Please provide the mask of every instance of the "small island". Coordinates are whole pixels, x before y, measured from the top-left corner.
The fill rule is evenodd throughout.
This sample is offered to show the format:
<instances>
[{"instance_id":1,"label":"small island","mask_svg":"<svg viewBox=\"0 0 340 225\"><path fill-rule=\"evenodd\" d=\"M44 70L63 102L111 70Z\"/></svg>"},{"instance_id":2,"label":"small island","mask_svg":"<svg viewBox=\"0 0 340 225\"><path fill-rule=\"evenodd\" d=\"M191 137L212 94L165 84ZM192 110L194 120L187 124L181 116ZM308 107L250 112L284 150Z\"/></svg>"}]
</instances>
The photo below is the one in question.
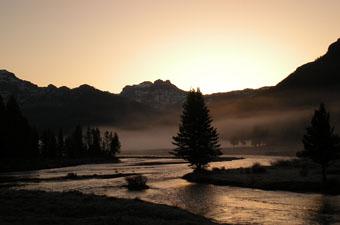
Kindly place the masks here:
<instances>
[{"instance_id":1,"label":"small island","mask_svg":"<svg viewBox=\"0 0 340 225\"><path fill-rule=\"evenodd\" d=\"M330 122L330 114L326 109L325 104L321 103L319 108L315 110L314 115L311 120L311 124L306 128L306 132L302 140L304 146L304 150L297 153L298 159L287 161L279 161L274 163L270 166L264 166L258 163L254 163L253 167L232 169L218 168L207 170L208 164L221 155L218 133L212 125L212 120L201 93L194 90L189 93L187 101L184 105L178 135L174 137L174 143L177 147L172 154L187 161L194 170L190 173L183 176L183 178L190 182L214 184L219 185L227 185L268 190L279 190L301 192L308 192L332 194L340 194L340 169L339 164L340 137L335 133L335 129Z\"/></svg>"},{"instance_id":2,"label":"small island","mask_svg":"<svg viewBox=\"0 0 340 225\"><path fill-rule=\"evenodd\" d=\"M328 168L328 178L327 182L321 182L322 176L319 166L309 160L297 159L292 160L283 160L272 163L270 166L265 166L255 163L252 167L232 169L218 168L213 168L210 170L193 171L192 173L186 174L183 178L190 182L240 187L261 189L266 190L276 190L289 191L303 193L313 193L340 194L340 163L334 164Z\"/></svg>"}]
</instances>

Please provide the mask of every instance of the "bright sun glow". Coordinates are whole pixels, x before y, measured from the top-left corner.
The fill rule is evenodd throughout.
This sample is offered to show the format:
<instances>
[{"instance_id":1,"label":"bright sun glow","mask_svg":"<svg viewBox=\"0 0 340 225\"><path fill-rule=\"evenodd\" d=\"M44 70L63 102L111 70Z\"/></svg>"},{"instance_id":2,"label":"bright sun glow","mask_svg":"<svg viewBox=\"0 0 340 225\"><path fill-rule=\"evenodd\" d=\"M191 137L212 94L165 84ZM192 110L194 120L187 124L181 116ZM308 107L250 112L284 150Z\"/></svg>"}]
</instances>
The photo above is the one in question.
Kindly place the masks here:
<instances>
[{"instance_id":1,"label":"bright sun glow","mask_svg":"<svg viewBox=\"0 0 340 225\"><path fill-rule=\"evenodd\" d=\"M180 87L186 90L198 87L205 93L224 92L230 90L237 90L245 87L252 88L256 88L262 86L268 80L278 82L281 78L280 74L273 74L272 71L281 71L285 69L283 63L279 64L277 60L267 61L275 58L275 54L272 49L263 49L260 45L252 44L243 46L239 46L228 44L233 42L213 41L206 41L202 42L177 42L177 45L164 48L153 49L151 52L140 56L149 60L142 65L135 65L136 68L144 68L144 70L139 70L139 74L153 74L155 79L161 78L164 79L169 79ZM137 71L131 71L131 73L137 73Z\"/></svg>"}]
</instances>

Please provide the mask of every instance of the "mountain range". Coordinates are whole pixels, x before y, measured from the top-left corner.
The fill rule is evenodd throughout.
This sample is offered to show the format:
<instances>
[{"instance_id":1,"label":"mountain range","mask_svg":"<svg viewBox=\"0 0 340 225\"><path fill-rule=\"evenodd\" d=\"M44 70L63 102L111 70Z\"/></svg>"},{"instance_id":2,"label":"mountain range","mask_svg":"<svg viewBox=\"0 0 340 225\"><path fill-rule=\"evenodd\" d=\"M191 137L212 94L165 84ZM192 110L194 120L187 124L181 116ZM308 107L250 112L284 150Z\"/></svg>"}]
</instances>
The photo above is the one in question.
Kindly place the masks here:
<instances>
[{"instance_id":1,"label":"mountain range","mask_svg":"<svg viewBox=\"0 0 340 225\"><path fill-rule=\"evenodd\" d=\"M181 105L185 99L186 91L181 90L169 81L157 80L153 82L147 81L137 85L125 86L120 94L105 92L88 85L82 85L76 88L61 87L57 88L53 84L46 87L40 87L28 81L21 80L12 73L5 70L0 70L0 93L5 99L10 95L15 95L20 103L26 116L39 127L46 128L70 127L77 124L121 127L129 129L133 129L159 125L173 125L178 123ZM329 46L326 54L313 61L299 67L286 78L274 86L255 89L250 89L205 95L207 101L213 116L217 121L243 118L247 119L261 117L274 114L279 117L291 112L312 110L321 102L326 102L335 113L334 119L340 119L339 113L340 81L340 39ZM221 132L230 137L231 132ZM241 132L242 128L235 131Z\"/></svg>"}]
</instances>

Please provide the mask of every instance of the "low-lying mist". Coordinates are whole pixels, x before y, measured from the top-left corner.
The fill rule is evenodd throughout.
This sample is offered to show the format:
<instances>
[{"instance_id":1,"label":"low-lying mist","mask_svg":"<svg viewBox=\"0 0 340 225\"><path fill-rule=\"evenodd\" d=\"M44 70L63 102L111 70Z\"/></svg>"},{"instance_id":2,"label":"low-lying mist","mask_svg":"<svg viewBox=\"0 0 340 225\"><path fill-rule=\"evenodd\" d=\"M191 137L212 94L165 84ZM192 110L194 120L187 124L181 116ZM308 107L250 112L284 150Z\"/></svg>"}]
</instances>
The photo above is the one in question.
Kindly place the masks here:
<instances>
[{"instance_id":1,"label":"low-lying mist","mask_svg":"<svg viewBox=\"0 0 340 225\"><path fill-rule=\"evenodd\" d=\"M220 135L221 144L222 148L227 148L232 147L231 140L236 138L238 141L237 145L245 147L276 146L281 146L296 145L301 143L301 138L308 124L313 113L311 110L292 110L283 112L272 112L266 113L252 117L232 118L219 118L215 119L213 124L217 128ZM113 127L102 127L102 129L116 131L119 135L122 145L122 154L130 152L143 153L150 150L158 150L166 152L175 147L172 144L172 137L178 132L178 125L161 125L138 129L125 129Z\"/></svg>"},{"instance_id":2,"label":"low-lying mist","mask_svg":"<svg viewBox=\"0 0 340 225\"><path fill-rule=\"evenodd\" d=\"M274 148L292 146L290 149L302 147L301 140L306 128L309 124L315 110L320 102L314 99L313 101L306 99L307 103L303 103L301 99L294 100L294 96L290 95L290 97L279 98L265 97L233 99L229 101L210 103L208 104L213 120L213 125L217 128L220 135L221 148L244 148L253 149L261 147L269 147ZM127 152L138 152L143 153L148 150L159 150L166 153L175 147L172 144L172 137L176 135L180 118L181 107L168 108L170 109L149 120L145 120L140 123L135 123L132 118L131 123L137 125L126 128L118 127L105 127L105 129L113 130L119 133L122 145L122 153ZM340 121L340 108L338 102L333 99L327 99L326 106L330 113L331 117L331 122L339 132L339 127L336 122Z\"/></svg>"}]
</instances>

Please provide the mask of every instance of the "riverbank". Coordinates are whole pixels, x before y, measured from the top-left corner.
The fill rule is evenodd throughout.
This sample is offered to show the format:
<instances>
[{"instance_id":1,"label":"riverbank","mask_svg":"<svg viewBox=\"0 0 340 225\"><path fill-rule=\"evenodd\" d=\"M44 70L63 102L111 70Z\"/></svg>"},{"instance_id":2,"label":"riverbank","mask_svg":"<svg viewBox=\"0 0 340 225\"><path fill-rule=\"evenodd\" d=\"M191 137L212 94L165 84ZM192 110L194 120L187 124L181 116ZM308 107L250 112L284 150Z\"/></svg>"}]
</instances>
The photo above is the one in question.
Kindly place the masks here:
<instances>
[{"instance_id":1,"label":"riverbank","mask_svg":"<svg viewBox=\"0 0 340 225\"><path fill-rule=\"evenodd\" d=\"M7 225L31 224L40 225L63 225L67 224L98 225L110 224L121 225L178 225L182 224L199 225L217 225L203 217L188 212L175 207L157 204L148 203L137 199L133 200L106 197L102 196L83 194L79 192L50 192L36 191L16 190L0 189L0 224Z\"/></svg>"},{"instance_id":2,"label":"riverbank","mask_svg":"<svg viewBox=\"0 0 340 225\"><path fill-rule=\"evenodd\" d=\"M0 187L5 186L10 186L10 185L14 186L19 183L22 182L38 183L43 182L56 182L71 181L95 179L110 179L138 175L135 173L127 173L105 174L100 174L82 175L78 175L75 173L69 173L64 176L50 177L45 178L35 177L31 177L9 176L0 176Z\"/></svg>"},{"instance_id":3,"label":"riverbank","mask_svg":"<svg viewBox=\"0 0 340 225\"><path fill-rule=\"evenodd\" d=\"M109 158L111 159L99 158L69 159L50 159L39 158L35 159L0 159L0 172L8 172L25 171L45 169L58 168L71 166L75 166L85 164L91 164L112 163L116 163L120 162L118 158Z\"/></svg>"},{"instance_id":4,"label":"riverbank","mask_svg":"<svg viewBox=\"0 0 340 225\"><path fill-rule=\"evenodd\" d=\"M95 158L73 159L46 159L42 158L32 159L0 159L0 173L26 171L45 169L60 168L65 167L82 165L87 164L98 164L113 163L117 163L121 162L120 159L138 158L143 159L155 159L155 161L147 162L140 161L140 163L136 162L135 166L153 166L171 164L183 164L188 163L183 160L175 161L164 161L164 159L176 159L172 156L129 156L125 156L114 158ZM214 162L220 162L227 161L243 159L240 157L223 156L219 158Z\"/></svg>"},{"instance_id":5,"label":"riverbank","mask_svg":"<svg viewBox=\"0 0 340 225\"><path fill-rule=\"evenodd\" d=\"M290 161L281 161L274 163L270 166L263 166L255 163L254 167L233 169L215 168L209 170L197 172L197 171L184 175L183 178L190 182L220 185L231 186L269 190L276 190L289 191L303 193L322 193L336 195L340 195L340 166L339 162L328 169L328 179L327 183L322 183L321 169L316 165L308 161L298 160L294 160Z\"/></svg>"}]
</instances>

